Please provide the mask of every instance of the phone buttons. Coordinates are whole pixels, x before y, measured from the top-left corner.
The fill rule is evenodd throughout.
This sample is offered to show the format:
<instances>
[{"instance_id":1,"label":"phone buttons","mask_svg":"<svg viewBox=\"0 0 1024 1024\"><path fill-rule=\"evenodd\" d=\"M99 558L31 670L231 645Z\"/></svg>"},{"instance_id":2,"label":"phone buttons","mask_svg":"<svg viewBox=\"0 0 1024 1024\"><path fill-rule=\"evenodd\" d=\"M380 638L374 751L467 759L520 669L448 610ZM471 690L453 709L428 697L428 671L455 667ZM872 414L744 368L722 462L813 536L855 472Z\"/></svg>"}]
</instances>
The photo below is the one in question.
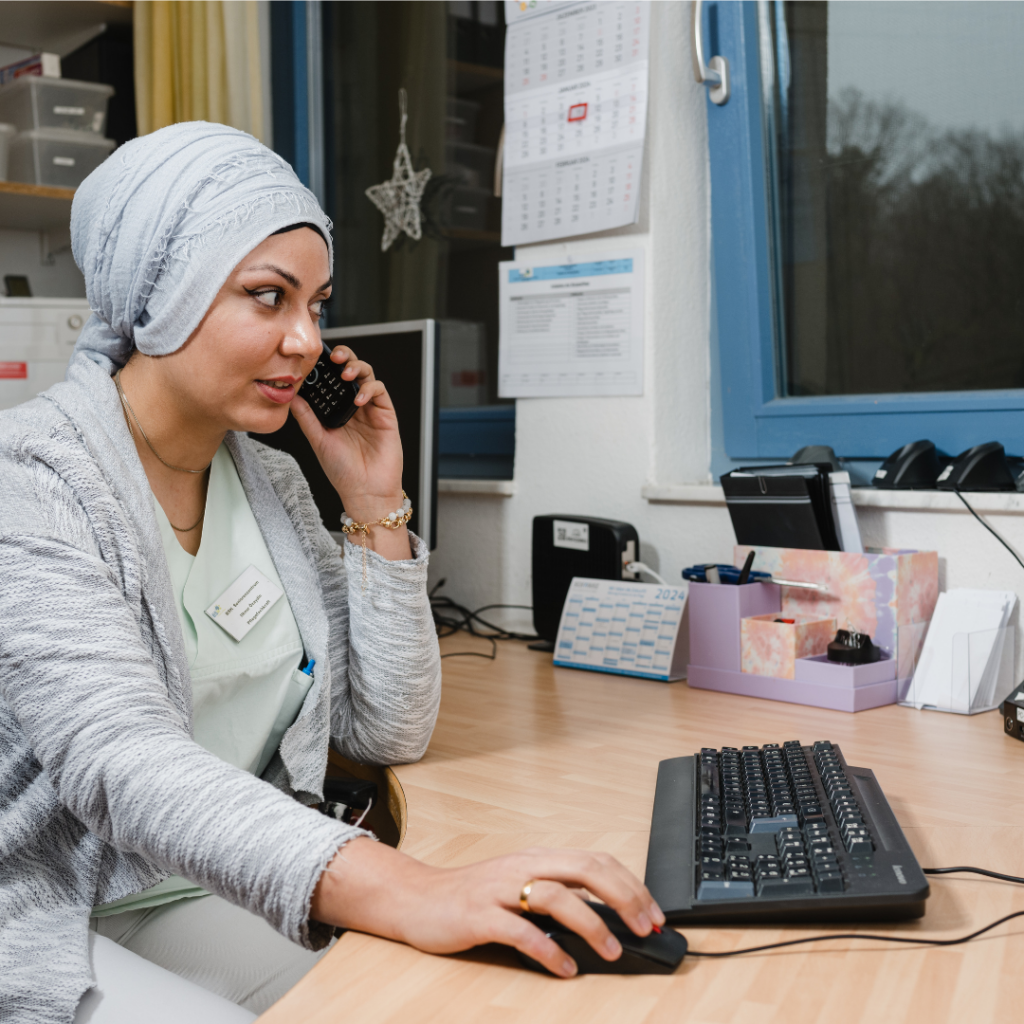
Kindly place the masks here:
<instances>
[{"instance_id":1,"label":"phone buttons","mask_svg":"<svg viewBox=\"0 0 1024 1024\"><path fill-rule=\"evenodd\" d=\"M305 379L305 383L311 385L315 384L319 378L320 372L318 368L315 365Z\"/></svg>"}]
</instances>

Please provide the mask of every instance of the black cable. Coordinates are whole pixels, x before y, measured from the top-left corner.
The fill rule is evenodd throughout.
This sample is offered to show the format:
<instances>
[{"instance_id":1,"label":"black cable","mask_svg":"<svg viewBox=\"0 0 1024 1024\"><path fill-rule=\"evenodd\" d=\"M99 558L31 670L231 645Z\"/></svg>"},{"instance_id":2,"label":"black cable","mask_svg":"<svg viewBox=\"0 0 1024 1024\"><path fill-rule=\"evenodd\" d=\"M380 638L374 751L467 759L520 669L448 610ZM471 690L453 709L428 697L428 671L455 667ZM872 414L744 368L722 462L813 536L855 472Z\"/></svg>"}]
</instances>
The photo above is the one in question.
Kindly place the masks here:
<instances>
[{"instance_id":1,"label":"black cable","mask_svg":"<svg viewBox=\"0 0 1024 1024\"><path fill-rule=\"evenodd\" d=\"M492 609L505 608L532 610L531 606L512 604L489 604L475 610L471 610L444 595L438 595L437 591L444 586L446 580L442 579L428 593L438 638L450 636L461 630L479 638L490 640L491 652L464 651L447 653L441 657L474 656L495 660L497 653L497 640L538 640L536 635L518 633L499 626L482 617L482 613Z\"/></svg>"},{"instance_id":2,"label":"black cable","mask_svg":"<svg viewBox=\"0 0 1024 1024\"><path fill-rule=\"evenodd\" d=\"M968 872L986 876L1013 883L1024 884L1024 878L1000 873L985 869L967 866L956 866L958 867L935 868L923 868L924 874L937 875L956 873L963 873Z\"/></svg>"},{"instance_id":3,"label":"black cable","mask_svg":"<svg viewBox=\"0 0 1024 1024\"><path fill-rule=\"evenodd\" d=\"M954 486L953 490L965 506L983 527L985 527L1010 553L1022 568L1024 568L1024 563L1021 559L1005 539L974 510L964 497L958 488Z\"/></svg>"},{"instance_id":4,"label":"black cable","mask_svg":"<svg viewBox=\"0 0 1024 1024\"><path fill-rule=\"evenodd\" d=\"M862 939L909 944L944 946L958 945L977 937L1014 918L1024 916L1024 911L1018 911L1002 918L968 935L953 939L939 940L885 936L861 933L845 933L830 935L823 935L731 951L714 953L689 950L686 955L708 957L727 957L819 941L827 941L841 939ZM1024 878L968 866L959 866L944 868L923 868L924 874L937 875L966 872L974 873L1014 883L1024 884Z\"/></svg>"},{"instance_id":5,"label":"black cable","mask_svg":"<svg viewBox=\"0 0 1024 1024\"><path fill-rule=\"evenodd\" d=\"M822 935L747 948L720 952L705 952L688 949L686 955L699 957L718 958L740 955L820 941L859 939L907 944L942 946L951 946L965 943L993 929L1011 919L1024 916L1024 911L1017 911L999 919L970 934L952 939L929 939L879 935L863 933L843 933L831 935Z\"/></svg>"}]
</instances>

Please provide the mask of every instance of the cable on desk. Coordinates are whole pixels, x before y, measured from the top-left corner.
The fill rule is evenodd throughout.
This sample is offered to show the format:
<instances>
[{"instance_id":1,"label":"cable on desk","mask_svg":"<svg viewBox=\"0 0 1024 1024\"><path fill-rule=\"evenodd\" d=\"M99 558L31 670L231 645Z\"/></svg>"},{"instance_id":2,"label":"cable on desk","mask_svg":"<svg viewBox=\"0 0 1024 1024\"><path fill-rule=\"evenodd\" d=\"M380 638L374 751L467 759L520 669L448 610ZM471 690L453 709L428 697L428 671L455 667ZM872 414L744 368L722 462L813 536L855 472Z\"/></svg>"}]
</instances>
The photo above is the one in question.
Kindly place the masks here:
<instances>
[{"instance_id":1,"label":"cable on desk","mask_svg":"<svg viewBox=\"0 0 1024 1024\"><path fill-rule=\"evenodd\" d=\"M1017 562L1024 568L1024 563L1018 555L1004 538L975 511L957 487L953 487L954 491L961 501L979 523L995 536L998 541L1006 548Z\"/></svg>"},{"instance_id":2,"label":"cable on desk","mask_svg":"<svg viewBox=\"0 0 1024 1024\"><path fill-rule=\"evenodd\" d=\"M952 946L965 943L983 934L1012 919L1024 916L1024 911L1017 911L1001 918L967 935L951 939L934 939L914 938L858 933L844 933L829 935L822 935L747 948L720 952L705 952L689 949L686 955L695 957L720 958L741 955L814 942L847 939L858 939L906 944L941 946Z\"/></svg>"},{"instance_id":3,"label":"cable on desk","mask_svg":"<svg viewBox=\"0 0 1024 1024\"><path fill-rule=\"evenodd\" d=\"M1024 877L1014 876L976 867L964 866L936 868L926 868L922 869L925 875L939 875L955 873L974 873L1013 883L1024 884Z\"/></svg>"},{"instance_id":4,"label":"cable on desk","mask_svg":"<svg viewBox=\"0 0 1024 1024\"><path fill-rule=\"evenodd\" d=\"M1024 916L1024 911L1018 911L1002 918L972 933L955 939L939 940L910 938L853 933L825 935L718 953L713 953L688 950L687 956L725 957L768 950L787 946L840 939L868 939L878 941L926 945L946 946L962 944L991 930L1003 923L1017 917ZM1013 883L1024 884L1024 878L975 867L964 866L941 868L925 868L921 870L927 875L938 875L968 872L986 876Z\"/></svg>"},{"instance_id":5,"label":"cable on desk","mask_svg":"<svg viewBox=\"0 0 1024 1024\"><path fill-rule=\"evenodd\" d=\"M442 578L430 591L429 598L438 638L442 638L463 630L474 636L489 640L491 644L491 653L472 651L451 652L443 655L442 658L458 656L475 656L494 661L497 653L497 640L538 640L536 635L519 633L505 629L484 619L481 613L494 609L505 608L532 610L531 606L511 604L491 604L472 610L437 592L447 581ZM491 631L481 633L480 627Z\"/></svg>"}]
</instances>

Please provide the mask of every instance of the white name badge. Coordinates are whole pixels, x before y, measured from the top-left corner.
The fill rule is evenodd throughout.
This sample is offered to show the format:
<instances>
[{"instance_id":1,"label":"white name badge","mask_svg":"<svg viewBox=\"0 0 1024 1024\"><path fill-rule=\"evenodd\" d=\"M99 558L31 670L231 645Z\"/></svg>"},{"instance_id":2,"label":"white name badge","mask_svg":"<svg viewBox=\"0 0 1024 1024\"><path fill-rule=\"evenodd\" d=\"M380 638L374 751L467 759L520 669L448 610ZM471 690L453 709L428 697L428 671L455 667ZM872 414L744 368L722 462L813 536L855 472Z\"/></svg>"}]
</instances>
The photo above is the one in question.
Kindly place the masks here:
<instances>
[{"instance_id":1,"label":"white name badge","mask_svg":"<svg viewBox=\"0 0 1024 1024\"><path fill-rule=\"evenodd\" d=\"M283 595L283 591L267 579L255 566L251 565L204 612L236 641L241 641L248 633L269 611Z\"/></svg>"}]
</instances>

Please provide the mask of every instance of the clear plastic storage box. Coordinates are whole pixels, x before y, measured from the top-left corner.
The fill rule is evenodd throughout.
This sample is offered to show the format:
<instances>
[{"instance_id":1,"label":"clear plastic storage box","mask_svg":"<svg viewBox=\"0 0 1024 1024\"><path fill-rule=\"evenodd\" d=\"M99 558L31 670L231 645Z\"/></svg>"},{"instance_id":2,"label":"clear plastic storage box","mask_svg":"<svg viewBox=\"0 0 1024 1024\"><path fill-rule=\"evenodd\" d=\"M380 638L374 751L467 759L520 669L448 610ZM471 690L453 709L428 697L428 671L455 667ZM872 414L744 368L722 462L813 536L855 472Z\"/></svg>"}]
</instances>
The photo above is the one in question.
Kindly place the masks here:
<instances>
[{"instance_id":1,"label":"clear plastic storage box","mask_svg":"<svg viewBox=\"0 0 1024 1024\"><path fill-rule=\"evenodd\" d=\"M0 88L0 122L12 123L20 133L41 128L55 128L88 132L102 137L106 126L107 107L109 99L114 93L113 87L104 84L26 75Z\"/></svg>"},{"instance_id":2,"label":"clear plastic storage box","mask_svg":"<svg viewBox=\"0 0 1024 1024\"><path fill-rule=\"evenodd\" d=\"M446 112L446 136L449 141L473 143L476 133L476 125L481 106L480 103L448 96Z\"/></svg>"},{"instance_id":3,"label":"clear plastic storage box","mask_svg":"<svg viewBox=\"0 0 1024 1024\"><path fill-rule=\"evenodd\" d=\"M446 228L475 231L483 231L487 229L488 211L491 194L490 190L468 186L456 186L447 195L443 205L442 221Z\"/></svg>"},{"instance_id":4,"label":"clear plastic storage box","mask_svg":"<svg viewBox=\"0 0 1024 1024\"><path fill-rule=\"evenodd\" d=\"M38 129L19 133L10 144L9 180L76 189L85 177L103 162L115 147L115 142L86 132L51 129Z\"/></svg>"},{"instance_id":5,"label":"clear plastic storage box","mask_svg":"<svg viewBox=\"0 0 1024 1024\"><path fill-rule=\"evenodd\" d=\"M494 148L468 143L454 143L448 142L446 149L447 172L460 179L463 184L476 188L493 189L496 153Z\"/></svg>"},{"instance_id":6,"label":"clear plastic storage box","mask_svg":"<svg viewBox=\"0 0 1024 1024\"><path fill-rule=\"evenodd\" d=\"M0 122L0 181L7 181L8 169L9 147L15 133L14 126Z\"/></svg>"}]
</instances>

